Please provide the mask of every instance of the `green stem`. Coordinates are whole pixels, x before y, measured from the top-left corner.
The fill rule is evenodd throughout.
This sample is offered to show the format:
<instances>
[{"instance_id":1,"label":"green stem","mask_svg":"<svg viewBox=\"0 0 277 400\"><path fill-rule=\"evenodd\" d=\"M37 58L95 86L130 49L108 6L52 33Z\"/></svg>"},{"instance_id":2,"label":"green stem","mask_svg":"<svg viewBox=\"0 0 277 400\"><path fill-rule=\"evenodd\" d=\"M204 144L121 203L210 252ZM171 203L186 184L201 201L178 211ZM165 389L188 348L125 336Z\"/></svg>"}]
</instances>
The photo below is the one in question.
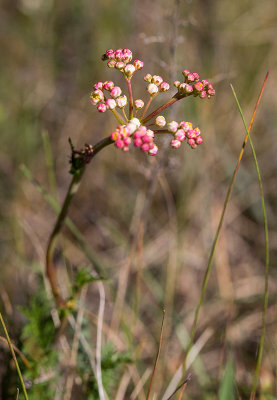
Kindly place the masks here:
<instances>
[{"instance_id":1,"label":"green stem","mask_svg":"<svg viewBox=\"0 0 277 400\"><path fill-rule=\"evenodd\" d=\"M241 107L234 89L231 84L231 88L237 104L246 132L247 132L257 173L262 206L263 217L264 221L265 247L265 279L264 300L262 320L262 329L260 341L256 366L253 385L251 391L250 399L254 400L257 388L260 369L261 365L263 349L264 346L265 332L268 304L268 297L269 293L268 289L269 273L269 250L268 227L268 223L265 202L262 181L260 170L253 143L249 132L248 131L247 127Z\"/></svg>"},{"instance_id":2,"label":"green stem","mask_svg":"<svg viewBox=\"0 0 277 400\"><path fill-rule=\"evenodd\" d=\"M17 360L13 347L13 346L9 337L9 335L1 313L0 314L0 320L6 337L11 353L16 366L17 371L21 384L25 399L26 400L28 400L28 397L23 379Z\"/></svg>"},{"instance_id":3,"label":"green stem","mask_svg":"<svg viewBox=\"0 0 277 400\"><path fill-rule=\"evenodd\" d=\"M121 125L125 125L125 122L121 119L119 115L116 111L117 110L113 109L111 110L117 120Z\"/></svg>"},{"instance_id":4,"label":"green stem","mask_svg":"<svg viewBox=\"0 0 277 400\"><path fill-rule=\"evenodd\" d=\"M66 304L65 300L61 296L57 280L57 276L55 267L53 262L53 258L55 247L57 235L58 235L62 227L68 212L69 207L71 203L73 197L76 193L78 191L79 185L85 170L85 165L81 169L76 172L73 176L70 184L65 198L52 232L50 236L46 253L46 271L48 278L50 282L52 292L57 305L61 307L65 306ZM96 144L93 148L93 154L91 159L100 151L107 146L113 142L109 136Z\"/></svg>"}]
</instances>

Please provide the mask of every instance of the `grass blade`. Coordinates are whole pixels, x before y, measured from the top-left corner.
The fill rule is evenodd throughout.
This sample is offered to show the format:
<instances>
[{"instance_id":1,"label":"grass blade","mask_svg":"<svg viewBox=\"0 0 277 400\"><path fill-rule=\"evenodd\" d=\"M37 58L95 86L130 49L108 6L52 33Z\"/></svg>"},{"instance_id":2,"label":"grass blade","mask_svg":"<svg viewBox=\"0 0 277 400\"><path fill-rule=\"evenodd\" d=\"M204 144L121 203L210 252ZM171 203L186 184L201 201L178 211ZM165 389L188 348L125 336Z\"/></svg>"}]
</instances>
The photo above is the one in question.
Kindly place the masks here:
<instances>
[{"instance_id":1,"label":"grass blade","mask_svg":"<svg viewBox=\"0 0 277 400\"><path fill-rule=\"evenodd\" d=\"M237 162L232 178L231 182L228 189L224 203L220 219L215 236L212 246L205 274L202 285L200 298L195 312L193 324L190 336L190 340L186 351L183 370L184 374L186 370L186 362L188 354L192 347L196 331L200 310L202 306L208 282L212 266L214 255L215 250L221 230L223 223L228 203L230 199L234 184L241 161L248 138L250 138L249 133L251 130L258 107L261 99L268 76L267 72L263 85L259 94L253 114L248 128L248 130L246 126L246 133Z\"/></svg>"},{"instance_id":2,"label":"grass blade","mask_svg":"<svg viewBox=\"0 0 277 400\"><path fill-rule=\"evenodd\" d=\"M12 355L14 361L16 366L17 371L21 384L25 399L26 400L28 400L28 397L23 379L17 360L13 347L13 346L9 337L9 335L1 313L0 314L0 321L2 325L7 341Z\"/></svg>"},{"instance_id":3,"label":"grass blade","mask_svg":"<svg viewBox=\"0 0 277 400\"><path fill-rule=\"evenodd\" d=\"M262 329L258 352L258 354L255 372L250 398L252 400L254 400L257 388L259 375L261 364L264 343L268 304L268 294L269 266L269 248L268 229L268 225L266 209L261 175L260 170L253 143L251 138L250 133L247 129L247 127L242 110L235 91L232 85L231 86L232 90L246 131L249 139L250 144L258 178L260 194L261 198L262 209L264 222L265 246L265 281L264 298L264 302L262 320ZM267 80L268 72L265 80Z\"/></svg>"}]
</instances>

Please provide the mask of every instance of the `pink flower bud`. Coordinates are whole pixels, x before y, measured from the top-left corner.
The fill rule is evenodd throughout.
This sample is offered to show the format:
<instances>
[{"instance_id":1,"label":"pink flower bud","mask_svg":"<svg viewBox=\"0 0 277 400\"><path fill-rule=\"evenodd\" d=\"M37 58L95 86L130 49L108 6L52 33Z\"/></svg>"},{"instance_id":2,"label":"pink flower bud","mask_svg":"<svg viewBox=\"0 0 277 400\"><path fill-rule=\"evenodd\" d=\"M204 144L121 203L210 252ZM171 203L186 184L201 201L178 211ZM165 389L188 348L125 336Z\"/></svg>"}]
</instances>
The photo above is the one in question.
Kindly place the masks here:
<instances>
[{"instance_id":1,"label":"pink flower bud","mask_svg":"<svg viewBox=\"0 0 277 400\"><path fill-rule=\"evenodd\" d=\"M185 140L186 136L185 131L182 129L178 129L176 133L175 134L175 139L176 139L182 142L183 141Z\"/></svg>"},{"instance_id":2,"label":"pink flower bud","mask_svg":"<svg viewBox=\"0 0 277 400\"><path fill-rule=\"evenodd\" d=\"M128 122L131 124L134 126L135 126L135 130L139 128L141 124L140 123L139 119L137 118L133 118ZM133 133L132 131L131 133Z\"/></svg>"},{"instance_id":3,"label":"pink flower bud","mask_svg":"<svg viewBox=\"0 0 277 400\"><path fill-rule=\"evenodd\" d=\"M117 106L120 108L124 108L126 106L127 102L127 97L125 95L118 97L116 100Z\"/></svg>"},{"instance_id":4,"label":"pink flower bud","mask_svg":"<svg viewBox=\"0 0 277 400\"><path fill-rule=\"evenodd\" d=\"M104 89L109 91L114 87L114 83L111 81L106 81L103 83L103 87Z\"/></svg>"},{"instance_id":5,"label":"pink flower bud","mask_svg":"<svg viewBox=\"0 0 277 400\"><path fill-rule=\"evenodd\" d=\"M131 141L131 138L129 137L127 137L123 139L124 145L126 146L130 145Z\"/></svg>"},{"instance_id":6,"label":"pink flower bud","mask_svg":"<svg viewBox=\"0 0 277 400\"><path fill-rule=\"evenodd\" d=\"M200 136L198 136L195 141L197 145L199 145L203 143L203 138Z\"/></svg>"},{"instance_id":7,"label":"pink flower bud","mask_svg":"<svg viewBox=\"0 0 277 400\"><path fill-rule=\"evenodd\" d=\"M145 126L140 126L136 132L134 134L134 138L140 138L145 135L147 130Z\"/></svg>"},{"instance_id":8,"label":"pink flower bud","mask_svg":"<svg viewBox=\"0 0 277 400\"><path fill-rule=\"evenodd\" d=\"M115 68L119 70L124 70L122 69L126 66L125 65L123 62L119 61L115 63Z\"/></svg>"},{"instance_id":9,"label":"pink flower bud","mask_svg":"<svg viewBox=\"0 0 277 400\"><path fill-rule=\"evenodd\" d=\"M149 143L153 140L152 139L149 135L145 134L141 139L143 143Z\"/></svg>"},{"instance_id":10,"label":"pink flower bud","mask_svg":"<svg viewBox=\"0 0 277 400\"><path fill-rule=\"evenodd\" d=\"M117 139L115 143L115 146L118 148L123 148L124 147L124 143L123 140L119 139Z\"/></svg>"},{"instance_id":11,"label":"pink flower bud","mask_svg":"<svg viewBox=\"0 0 277 400\"><path fill-rule=\"evenodd\" d=\"M103 113L104 112L108 109L107 108L105 104L103 103L99 104L97 107L98 111Z\"/></svg>"},{"instance_id":12,"label":"pink flower bud","mask_svg":"<svg viewBox=\"0 0 277 400\"><path fill-rule=\"evenodd\" d=\"M123 54L122 49L118 49L114 51L114 54L116 61L121 61L121 60L123 56Z\"/></svg>"},{"instance_id":13,"label":"pink flower bud","mask_svg":"<svg viewBox=\"0 0 277 400\"><path fill-rule=\"evenodd\" d=\"M180 81L175 81L174 84L175 87L178 88L179 88L180 84Z\"/></svg>"},{"instance_id":14,"label":"pink flower bud","mask_svg":"<svg viewBox=\"0 0 277 400\"><path fill-rule=\"evenodd\" d=\"M177 123L179 122L177 122L173 120L174 121L169 122L168 124L168 128L169 132L175 133L176 132L177 132L179 124Z\"/></svg>"},{"instance_id":15,"label":"pink flower bud","mask_svg":"<svg viewBox=\"0 0 277 400\"><path fill-rule=\"evenodd\" d=\"M139 60L135 60L133 63L134 66L136 70L139 70L143 68L144 64L143 62Z\"/></svg>"},{"instance_id":16,"label":"pink flower bud","mask_svg":"<svg viewBox=\"0 0 277 400\"><path fill-rule=\"evenodd\" d=\"M160 86L160 91L163 92L168 91L170 89L170 85L168 83L164 82L162 82Z\"/></svg>"},{"instance_id":17,"label":"pink flower bud","mask_svg":"<svg viewBox=\"0 0 277 400\"><path fill-rule=\"evenodd\" d=\"M131 64L127 64L124 69L124 71L125 75L129 78L131 78L136 70L135 66L134 68L134 65Z\"/></svg>"},{"instance_id":18,"label":"pink flower bud","mask_svg":"<svg viewBox=\"0 0 277 400\"><path fill-rule=\"evenodd\" d=\"M117 86L115 86L111 89L110 94L112 98L116 98L120 96L122 92L121 88Z\"/></svg>"},{"instance_id":19,"label":"pink flower bud","mask_svg":"<svg viewBox=\"0 0 277 400\"><path fill-rule=\"evenodd\" d=\"M192 131L194 131L195 137L196 137L200 136L201 132L199 128L197 127Z\"/></svg>"},{"instance_id":20,"label":"pink flower bud","mask_svg":"<svg viewBox=\"0 0 277 400\"><path fill-rule=\"evenodd\" d=\"M122 61L126 63L129 63L132 59L132 51L129 49L123 49L122 54Z\"/></svg>"},{"instance_id":21,"label":"pink flower bud","mask_svg":"<svg viewBox=\"0 0 277 400\"><path fill-rule=\"evenodd\" d=\"M104 95L102 91L100 90L95 90L95 91L91 93L91 103L95 105L104 100Z\"/></svg>"},{"instance_id":22,"label":"pink flower bud","mask_svg":"<svg viewBox=\"0 0 277 400\"><path fill-rule=\"evenodd\" d=\"M149 150L149 153L148 154L152 156L155 156L156 155L158 151L158 147L154 144L153 148Z\"/></svg>"},{"instance_id":23,"label":"pink flower bud","mask_svg":"<svg viewBox=\"0 0 277 400\"><path fill-rule=\"evenodd\" d=\"M93 89L98 90L102 90L103 88L103 83L102 82L98 82L92 86L95 88Z\"/></svg>"},{"instance_id":24,"label":"pink flower bud","mask_svg":"<svg viewBox=\"0 0 277 400\"><path fill-rule=\"evenodd\" d=\"M197 92L201 92L202 91L204 87L203 83L199 82L197 82L194 84L194 88Z\"/></svg>"},{"instance_id":25,"label":"pink flower bud","mask_svg":"<svg viewBox=\"0 0 277 400\"><path fill-rule=\"evenodd\" d=\"M189 70L185 70L182 72L185 77L187 77L190 73L190 71Z\"/></svg>"},{"instance_id":26,"label":"pink flower bud","mask_svg":"<svg viewBox=\"0 0 277 400\"><path fill-rule=\"evenodd\" d=\"M138 110L143 108L144 107L144 103L143 100L139 99L135 100L134 104L136 109Z\"/></svg>"},{"instance_id":27,"label":"pink flower bud","mask_svg":"<svg viewBox=\"0 0 277 400\"><path fill-rule=\"evenodd\" d=\"M113 60L110 60L107 64L108 67L110 68L114 68L116 64L117 63Z\"/></svg>"},{"instance_id":28,"label":"pink flower bud","mask_svg":"<svg viewBox=\"0 0 277 400\"><path fill-rule=\"evenodd\" d=\"M107 99L105 103L107 107L107 109L113 110L116 106L116 101L113 99Z\"/></svg>"},{"instance_id":29,"label":"pink flower bud","mask_svg":"<svg viewBox=\"0 0 277 400\"><path fill-rule=\"evenodd\" d=\"M164 127L166 125L166 121L164 117L162 116L158 116L155 120L155 124L159 127Z\"/></svg>"},{"instance_id":30,"label":"pink flower bud","mask_svg":"<svg viewBox=\"0 0 277 400\"><path fill-rule=\"evenodd\" d=\"M155 84L151 83L147 86L147 90L150 95L154 95L158 93L159 89L158 88Z\"/></svg>"},{"instance_id":31,"label":"pink flower bud","mask_svg":"<svg viewBox=\"0 0 277 400\"><path fill-rule=\"evenodd\" d=\"M147 143L143 143L141 146L141 150L144 152L148 152L150 149L149 144Z\"/></svg>"},{"instance_id":32,"label":"pink flower bud","mask_svg":"<svg viewBox=\"0 0 277 400\"><path fill-rule=\"evenodd\" d=\"M195 81L195 77L193 73L189 73L186 78L187 78L187 81L190 82L194 82Z\"/></svg>"},{"instance_id":33,"label":"pink flower bud","mask_svg":"<svg viewBox=\"0 0 277 400\"><path fill-rule=\"evenodd\" d=\"M209 83L209 81L205 79L202 79L202 83L204 86L205 88Z\"/></svg>"},{"instance_id":34,"label":"pink flower bud","mask_svg":"<svg viewBox=\"0 0 277 400\"><path fill-rule=\"evenodd\" d=\"M184 93L185 93L189 94L193 92L193 87L191 85L184 83L180 84L180 85L178 89L179 89L179 92Z\"/></svg>"},{"instance_id":35,"label":"pink flower bud","mask_svg":"<svg viewBox=\"0 0 277 400\"><path fill-rule=\"evenodd\" d=\"M152 77L152 75L148 73L148 74L145 75L144 78L145 81L151 83Z\"/></svg>"},{"instance_id":36,"label":"pink flower bud","mask_svg":"<svg viewBox=\"0 0 277 400\"><path fill-rule=\"evenodd\" d=\"M194 130L191 129L186 132L186 137L189 139L194 139L196 136Z\"/></svg>"},{"instance_id":37,"label":"pink flower bud","mask_svg":"<svg viewBox=\"0 0 277 400\"><path fill-rule=\"evenodd\" d=\"M114 58L114 51L112 49L108 49L107 51L106 49L105 55L106 55L109 60L110 58L110 60Z\"/></svg>"},{"instance_id":38,"label":"pink flower bud","mask_svg":"<svg viewBox=\"0 0 277 400\"><path fill-rule=\"evenodd\" d=\"M163 82L163 78L161 76L155 75L152 77L152 83L153 83L158 86Z\"/></svg>"},{"instance_id":39,"label":"pink flower bud","mask_svg":"<svg viewBox=\"0 0 277 400\"><path fill-rule=\"evenodd\" d=\"M188 141L187 141L190 146L194 146L195 144L195 140L193 139L188 139Z\"/></svg>"},{"instance_id":40,"label":"pink flower bud","mask_svg":"<svg viewBox=\"0 0 277 400\"><path fill-rule=\"evenodd\" d=\"M205 99L207 96L207 92L206 91L202 91L199 95L199 96L201 99Z\"/></svg>"},{"instance_id":41,"label":"pink flower bud","mask_svg":"<svg viewBox=\"0 0 277 400\"><path fill-rule=\"evenodd\" d=\"M129 151L129 147L127 146L125 146L121 149L125 152Z\"/></svg>"},{"instance_id":42,"label":"pink flower bud","mask_svg":"<svg viewBox=\"0 0 277 400\"><path fill-rule=\"evenodd\" d=\"M207 92L208 96L212 96L215 95L215 90L211 84L210 85L209 83Z\"/></svg>"},{"instance_id":43,"label":"pink flower bud","mask_svg":"<svg viewBox=\"0 0 277 400\"><path fill-rule=\"evenodd\" d=\"M181 146L181 142L178 140L177 139L173 139L171 142L171 146L176 149L180 147Z\"/></svg>"},{"instance_id":44,"label":"pink flower bud","mask_svg":"<svg viewBox=\"0 0 277 400\"><path fill-rule=\"evenodd\" d=\"M142 143L142 142L141 138L135 138L134 141L134 146L137 147L141 147Z\"/></svg>"},{"instance_id":45,"label":"pink flower bud","mask_svg":"<svg viewBox=\"0 0 277 400\"><path fill-rule=\"evenodd\" d=\"M191 122L181 121L179 125L179 127L183 129L186 132L190 130L192 130L193 125L192 124Z\"/></svg>"},{"instance_id":46,"label":"pink flower bud","mask_svg":"<svg viewBox=\"0 0 277 400\"><path fill-rule=\"evenodd\" d=\"M192 75L194 75L195 81L198 81L199 79L199 74L195 72L193 72Z\"/></svg>"},{"instance_id":47,"label":"pink flower bud","mask_svg":"<svg viewBox=\"0 0 277 400\"><path fill-rule=\"evenodd\" d=\"M154 132L152 130L148 129L147 128L146 135L147 135L152 138L154 138Z\"/></svg>"},{"instance_id":48,"label":"pink flower bud","mask_svg":"<svg viewBox=\"0 0 277 400\"><path fill-rule=\"evenodd\" d=\"M116 141L118 139L119 133L117 131L113 131L115 132L112 132L110 136L113 141Z\"/></svg>"}]
</instances>

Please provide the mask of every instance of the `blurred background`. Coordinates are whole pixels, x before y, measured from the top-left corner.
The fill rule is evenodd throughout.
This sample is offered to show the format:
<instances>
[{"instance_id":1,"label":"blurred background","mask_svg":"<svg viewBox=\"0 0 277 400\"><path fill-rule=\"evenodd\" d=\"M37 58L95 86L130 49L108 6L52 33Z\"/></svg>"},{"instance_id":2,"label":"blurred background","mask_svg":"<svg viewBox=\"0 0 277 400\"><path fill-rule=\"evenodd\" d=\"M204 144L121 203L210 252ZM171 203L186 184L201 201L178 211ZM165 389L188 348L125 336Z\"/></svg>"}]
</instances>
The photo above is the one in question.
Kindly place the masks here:
<instances>
[{"instance_id":1,"label":"blurred background","mask_svg":"<svg viewBox=\"0 0 277 400\"><path fill-rule=\"evenodd\" d=\"M276 379L277 361L277 283L276 157L277 87L277 3L273 0L151 0L77 0L2 0L0 8L0 130L0 221L0 308L14 342L30 361L39 353L30 344L31 331L21 335L29 320L19 306L30 308L36 298L43 302L45 287L42 282L46 244L55 220L55 213L48 201L38 190L37 182L61 204L71 178L69 171L70 148L68 138L79 148L108 136L117 124L111 113L101 114L90 104L89 95L95 82L110 79L123 87L121 74L106 67L100 58L107 48L131 48L135 59L144 60L144 68L133 77L135 98L147 99L143 77L147 73L158 74L171 84L177 79L182 81L182 69L194 70L214 84L217 96L207 101L189 97L163 113L168 119L189 120L201 129L204 143L194 151L184 144L179 150L170 149L169 138L158 138L160 150L156 157L148 157L134 148L126 154L109 145L88 167L80 188L71 206L69 215L90 247L91 256L104 270L109 279L103 283L106 297L102 343L103 351L123 358L117 362L112 384L106 386L112 399L145 399L159 340L162 310L166 309L164 338L153 391L160 400L183 359L212 243L228 187L244 137L244 129L229 84L234 84L248 124L267 70L271 73L251 132L262 174L270 229L270 295L264 354L261 372L261 399L274 399L277 394ZM193 378L184 392L187 399L215 399L226 362L233 359L237 392L242 399L248 398L253 379L261 328L264 286L264 229L257 177L250 148L247 144L216 252L214 264L196 334L196 357L189 369ZM92 266L69 230L64 228L58 244L56 262L65 295L75 271L84 266ZM94 355L100 285L91 282L84 297L86 338ZM0 341L0 398L7 399L15 398L17 378L5 341ZM30 385L30 399L63 398L57 387L63 386L63 369L60 362L59 378L52 394L34 394L35 386L49 387L56 372L49 364ZM72 391L73 399L94 399L86 376L77 371ZM22 164L27 166L36 182L32 182L22 173ZM90 376L89 362L84 360L84 371Z\"/></svg>"}]
</instances>

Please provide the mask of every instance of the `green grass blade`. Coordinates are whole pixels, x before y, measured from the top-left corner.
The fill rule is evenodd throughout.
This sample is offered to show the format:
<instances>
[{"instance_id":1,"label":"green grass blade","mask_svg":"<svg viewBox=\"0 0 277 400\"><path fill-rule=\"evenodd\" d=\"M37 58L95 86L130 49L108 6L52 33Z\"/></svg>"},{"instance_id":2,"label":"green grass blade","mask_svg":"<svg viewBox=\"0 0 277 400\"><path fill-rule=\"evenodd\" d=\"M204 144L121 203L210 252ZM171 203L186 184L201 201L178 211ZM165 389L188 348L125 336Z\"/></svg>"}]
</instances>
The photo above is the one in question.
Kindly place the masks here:
<instances>
[{"instance_id":1,"label":"green grass blade","mask_svg":"<svg viewBox=\"0 0 277 400\"><path fill-rule=\"evenodd\" d=\"M185 353L183 372L185 373L186 369L186 362L188 354L191 349L193 344L200 312L203 303L206 290L210 274L212 267L214 255L215 250L224 220L227 207L230 199L234 184L241 161L245 148L249 136L248 134L251 130L254 120L264 89L268 76L267 74L257 100L255 108L248 128L242 145L235 169L233 174L232 179L227 192L222 211L220 219L215 236L212 246L204 278L203 280L199 302L195 311L193 325L191 330L189 343L187 349Z\"/></svg>"},{"instance_id":2,"label":"green grass blade","mask_svg":"<svg viewBox=\"0 0 277 400\"><path fill-rule=\"evenodd\" d=\"M235 374L233 362L228 362L223 378L220 385L218 400L233 400L235 399L234 390Z\"/></svg>"},{"instance_id":3,"label":"green grass blade","mask_svg":"<svg viewBox=\"0 0 277 400\"><path fill-rule=\"evenodd\" d=\"M26 400L28 400L28 397L23 379L20 368L18 364L17 359L15 353L13 349L13 346L9 337L9 335L1 313L0 314L0 321L4 331L9 347L14 361L16 366L17 371L21 384L25 399Z\"/></svg>"},{"instance_id":4,"label":"green grass blade","mask_svg":"<svg viewBox=\"0 0 277 400\"><path fill-rule=\"evenodd\" d=\"M248 135L249 140L255 165L258 178L260 194L261 198L262 209L264 222L265 246L265 278L264 301L262 321L262 329L260 341L256 366L253 385L252 387L250 399L254 400L257 388L259 375L261 364L264 343L266 322L267 317L268 301L268 291L269 269L269 248L268 229L268 225L266 209L263 188L261 175L260 170L253 143L249 131L248 131L244 116L239 102L235 90L231 84L231 88L244 125L244 127Z\"/></svg>"}]
</instances>

